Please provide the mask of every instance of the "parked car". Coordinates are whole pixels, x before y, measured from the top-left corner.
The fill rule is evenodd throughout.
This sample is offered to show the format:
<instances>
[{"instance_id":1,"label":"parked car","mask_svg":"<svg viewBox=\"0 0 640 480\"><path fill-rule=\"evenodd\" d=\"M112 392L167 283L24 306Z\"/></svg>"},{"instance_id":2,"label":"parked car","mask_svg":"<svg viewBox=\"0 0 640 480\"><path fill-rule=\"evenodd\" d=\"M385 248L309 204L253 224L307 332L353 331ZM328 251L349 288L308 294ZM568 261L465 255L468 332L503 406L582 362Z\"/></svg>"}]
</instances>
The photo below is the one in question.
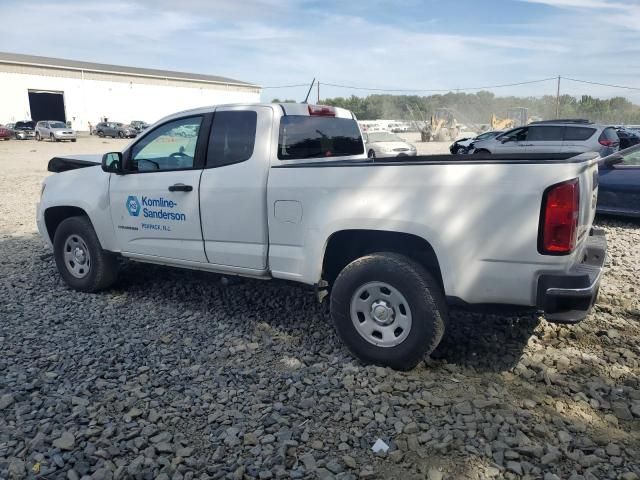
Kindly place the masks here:
<instances>
[{"instance_id":1,"label":"parked car","mask_svg":"<svg viewBox=\"0 0 640 480\"><path fill-rule=\"evenodd\" d=\"M35 136L36 140L40 141L44 139L48 139L52 142L69 141L76 142L77 137L76 132L72 129L68 128L64 122L51 120L44 120L42 121L38 121L35 127Z\"/></svg>"},{"instance_id":2,"label":"parked car","mask_svg":"<svg viewBox=\"0 0 640 480\"><path fill-rule=\"evenodd\" d=\"M503 132L503 130L499 130L495 131L491 131L485 132L475 137L468 137L457 140L450 146L450 154L464 154L468 153L471 149L474 142L494 138Z\"/></svg>"},{"instance_id":3,"label":"parked car","mask_svg":"<svg viewBox=\"0 0 640 480\"><path fill-rule=\"evenodd\" d=\"M0 140L10 140L13 135L13 131L5 126L1 125L0 126Z\"/></svg>"},{"instance_id":4,"label":"parked car","mask_svg":"<svg viewBox=\"0 0 640 480\"><path fill-rule=\"evenodd\" d=\"M15 123L7 123L6 125L5 123L5 128L6 128L12 131L13 134L13 129L15 125Z\"/></svg>"},{"instance_id":5,"label":"parked car","mask_svg":"<svg viewBox=\"0 0 640 480\"><path fill-rule=\"evenodd\" d=\"M117 137L122 138L133 138L137 136L138 132L134 127L118 122L101 122L96 125L95 129L95 133L101 137L109 136L115 138Z\"/></svg>"},{"instance_id":6,"label":"parked car","mask_svg":"<svg viewBox=\"0 0 640 480\"><path fill-rule=\"evenodd\" d=\"M118 279L119 256L150 263L253 277L285 279L315 287L319 301L330 294L330 311L337 331L351 351L363 360L400 369L411 369L439 344L447 323L447 304L518 304L544 313L547 320L572 324L584 319L596 298L606 253L604 231L593 228L598 157L594 152L567 159L568 154L530 155L519 161L493 156L462 162L442 157L374 162L367 158L359 127L351 111L327 106L288 103L211 106L177 113L163 119L121 151L106 153L101 164L76 157L52 158L48 170L58 173L45 178L37 211L37 228L53 252L58 271L66 283L77 291L94 292L108 288ZM188 125L196 137L184 137L176 133Z\"/></svg>"},{"instance_id":7,"label":"parked car","mask_svg":"<svg viewBox=\"0 0 640 480\"><path fill-rule=\"evenodd\" d=\"M636 217L640 217L640 143L606 157L599 162L599 182L597 208L597 213Z\"/></svg>"},{"instance_id":8,"label":"parked car","mask_svg":"<svg viewBox=\"0 0 640 480\"><path fill-rule=\"evenodd\" d=\"M33 121L19 121L14 124L13 130L15 139L20 140L31 139L35 138L35 125Z\"/></svg>"},{"instance_id":9,"label":"parked car","mask_svg":"<svg viewBox=\"0 0 640 480\"><path fill-rule=\"evenodd\" d=\"M399 136L388 132L372 132L364 135L368 158L379 158L405 156L416 156L417 152L415 146L407 142Z\"/></svg>"},{"instance_id":10,"label":"parked car","mask_svg":"<svg viewBox=\"0 0 640 480\"><path fill-rule=\"evenodd\" d=\"M137 132L140 133L145 130L150 126L149 124L143 121L142 121L135 120L130 122L130 126L136 129Z\"/></svg>"},{"instance_id":11,"label":"parked car","mask_svg":"<svg viewBox=\"0 0 640 480\"><path fill-rule=\"evenodd\" d=\"M614 127L605 125L597 125L585 120L555 120L549 121L534 122L526 126L511 129L491 139L474 142L473 153L511 154L526 153L594 152L604 157L619 150L619 140Z\"/></svg>"},{"instance_id":12,"label":"parked car","mask_svg":"<svg viewBox=\"0 0 640 480\"><path fill-rule=\"evenodd\" d=\"M640 143L640 133L634 131L623 127L616 128L616 132L620 140L619 150L623 150Z\"/></svg>"}]
</instances>

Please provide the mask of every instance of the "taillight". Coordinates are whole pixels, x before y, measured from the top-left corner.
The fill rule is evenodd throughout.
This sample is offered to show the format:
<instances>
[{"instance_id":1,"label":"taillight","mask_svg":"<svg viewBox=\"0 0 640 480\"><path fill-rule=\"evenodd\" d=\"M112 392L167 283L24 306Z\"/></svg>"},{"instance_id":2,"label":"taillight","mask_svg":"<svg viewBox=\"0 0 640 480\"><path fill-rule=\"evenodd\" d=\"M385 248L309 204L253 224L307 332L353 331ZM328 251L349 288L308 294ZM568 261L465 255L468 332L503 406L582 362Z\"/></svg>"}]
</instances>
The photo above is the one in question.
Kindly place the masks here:
<instances>
[{"instance_id":1,"label":"taillight","mask_svg":"<svg viewBox=\"0 0 640 480\"><path fill-rule=\"evenodd\" d=\"M336 113L336 109L332 106L318 105L308 105L308 110L310 115L315 116L328 116L335 117Z\"/></svg>"},{"instance_id":2,"label":"taillight","mask_svg":"<svg viewBox=\"0 0 640 480\"><path fill-rule=\"evenodd\" d=\"M602 139L599 139L599 143L604 146L610 147L611 146L615 146L618 142L604 138L600 138Z\"/></svg>"},{"instance_id":3,"label":"taillight","mask_svg":"<svg viewBox=\"0 0 640 480\"><path fill-rule=\"evenodd\" d=\"M576 246L580 199L580 193L579 182L577 178L550 187L544 192L542 203L538 249L541 254L561 255L571 253Z\"/></svg>"}]
</instances>

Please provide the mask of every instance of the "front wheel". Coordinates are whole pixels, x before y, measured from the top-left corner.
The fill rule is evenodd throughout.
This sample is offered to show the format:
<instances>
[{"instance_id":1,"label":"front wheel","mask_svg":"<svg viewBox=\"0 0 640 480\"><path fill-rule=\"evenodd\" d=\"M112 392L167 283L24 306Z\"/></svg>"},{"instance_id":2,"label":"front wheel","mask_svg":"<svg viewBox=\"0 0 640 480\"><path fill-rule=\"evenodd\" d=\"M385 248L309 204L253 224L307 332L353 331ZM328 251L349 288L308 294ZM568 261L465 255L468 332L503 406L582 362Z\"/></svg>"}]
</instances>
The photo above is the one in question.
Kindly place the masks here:
<instances>
[{"instance_id":1,"label":"front wheel","mask_svg":"<svg viewBox=\"0 0 640 480\"><path fill-rule=\"evenodd\" d=\"M75 290L86 292L95 292L109 287L117 280L118 265L116 257L112 254L102 249L89 219L85 216L78 216L68 218L62 221L56 230L53 243L55 261L60 274L68 285Z\"/></svg>"},{"instance_id":2,"label":"front wheel","mask_svg":"<svg viewBox=\"0 0 640 480\"><path fill-rule=\"evenodd\" d=\"M40 132L36 132L36 139L37 141L41 141L42 139L39 133Z\"/></svg>"},{"instance_id":3,"label":"front wheel","mask_svg":"<svg viewBox=\"0 0 640 480\"><path fill-rule=\"evenodd\" d=\"M428 354L436 348L443 337L447 315L446 306L441 288L431 274L422 266L404 255L384 252L367 255L355 260L345 267L334 283L331 295L331 314L337 331L351 352L363 361L402 370L412 369Z\"/></svg>"},{"instance_id":4,"label":"front wheel","mask_svg":"<svg viewBox=\"0 0 640 480\"><path fill-rule=\"evenodd\" d=\"M373 159L377 158L376 157L375 151L373 150L369 150L368 154L368 158Z\"/></svg>"},{"instance_id":5,"label":"front wheel","mask_svg":"<svg viewBox=\"0 0 640 480\"><path fill-rule=\"evenodd\" d=\"M120 139L125 138L125 136L123 132L118 132L118 135Z\"/></svg>"}]
</instances>

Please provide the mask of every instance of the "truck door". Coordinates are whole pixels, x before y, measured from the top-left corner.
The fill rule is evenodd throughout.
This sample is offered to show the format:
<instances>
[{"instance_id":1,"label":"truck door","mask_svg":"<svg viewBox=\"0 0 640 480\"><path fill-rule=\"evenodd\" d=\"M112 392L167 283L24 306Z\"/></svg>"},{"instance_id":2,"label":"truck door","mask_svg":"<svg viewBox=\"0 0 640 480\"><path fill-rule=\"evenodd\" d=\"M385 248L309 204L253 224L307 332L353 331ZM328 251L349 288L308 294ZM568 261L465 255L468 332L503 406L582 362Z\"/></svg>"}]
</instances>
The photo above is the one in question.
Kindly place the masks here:
<instances>
[{"instance_id":1,"label":"truck door","mask_svg":"<svg viewBox=\"0 0 640 480\"><path fill-rule=\"evenodd\" d=\"M123 253L157 257L183 261L206 262L202 240L198 195L198 188L206 151L206 128L199 128L207 123L205 115L193 115L171 120L158 126L147 134L143 136L124 153L125 175L110 175L110 209L117 239Z\"/></svg>"},{"instance_id":2,"label":"truck door","mask_svg":"<svg viewBox=\"0 0 640 480\"><path fill-rule=\"evenodd\" d=\"M207 259L212 264L262 272L267 268L268 236L266 194L273 115L271 107L235 106L217 108L214 114L208 145L206 163L200 183L200 205L203 237Z\"/></svg>"}]
</instances>

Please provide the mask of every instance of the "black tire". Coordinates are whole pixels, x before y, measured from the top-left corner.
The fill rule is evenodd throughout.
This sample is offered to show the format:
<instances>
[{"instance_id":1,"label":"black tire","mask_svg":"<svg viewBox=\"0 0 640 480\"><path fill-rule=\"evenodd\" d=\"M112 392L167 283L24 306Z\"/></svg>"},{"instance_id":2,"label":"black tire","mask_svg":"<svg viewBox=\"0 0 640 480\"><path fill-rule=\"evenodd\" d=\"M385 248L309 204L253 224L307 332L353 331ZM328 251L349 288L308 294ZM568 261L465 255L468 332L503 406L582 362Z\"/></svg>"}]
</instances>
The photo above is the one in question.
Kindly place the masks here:
<instances>
[{"instance_id":1,"label":"black tire","mask_svg":"<svg viewBox=\"0 0 640 480\"><path fill-rule=\"evenodd\" d=\"M443 336L447 319L447 308L442 291L438 283L426 269L406 256L388 252L379 252L356 259L344 268L332 286L330 311L337 331L351 352L364 362L386 366L399 370L409 370L413 368L437 347ZM404 340L395 346L381 347L369 342L357 330L351 318L351 304L352 298L360 288L371 282L384 282L397 290L405 297L412 316L412 322L409 332Z\"/></svg>"},{"instance_id":2,"label":"black tire","mask_svg":"<svg viewBox=\"0 0 640 480\"><path fill-rule=\"evenodd\" d=\"M123 132L121 131L119 132L118 133L118 137L122 139L126 137L125 136Z\"/></svg>"},{"instance_id":3,"label":"black tire","mask_svg":"<svg viewBox=\"0 0 640 480\"><path fill-rule=\"evenodd\" d=\"M100 138L104 137L104 132L100 130L97 131L97 136L102 137Z\"/></svg>"},{"instance_id":4,"label":"black tire","mask_svg":"<svg viewBox=\"0 0 640 480\"><path fill-rule=\"evenodd\" d=\"M75 290L83 292L96 292L108 288L116 282L118 271L118 263L115 255L102 249L96 234L88 217L84 216L68 217L61 222L55 232L53 244L55 261L59 272L67 284ZM66 266L64 252L67 239L74 236L80 237L86 245L90 259L89 272L82 278L76 278Z\"/></svg>"},{"instance_id":5,"label":"black tire","mask_svg":"<svg viewBox=\"0 0 640 480\"><path fill-rule=\"evenodd\" d=\"M75 139L70 139L72 140L70 141L75 143L77 140Z\"/></svg>"},{"instance_id":6,"label":"black tire","mask_svg":"<svg viewBox=\"0 0 640 480\"><path fill-rule=\"evenodd\" d=\"M42 139L39 133L40 132L36 132L36 139L37 141L41 141Z\"/></svg>"},{"instance_id":7,"label":"black tire","mask_svg":"<svg viewBox=\"0 0 640 480\"><path fill-rule=\"evenodd\" d=\"M474 150L474 154L490 154L490 152L488 150L484 149Z\"/></svg>"},{"instance_id":8,"label":"black tire","mask_svg":"<svg viewBox=\"0 0 640 480\"><path fill-rule=\"evenodd\" d=\"M376 157L375 152L374 150L369 150L368 154L368 158L373 159L377 158Z\"/></svg>"}]
</instances>

